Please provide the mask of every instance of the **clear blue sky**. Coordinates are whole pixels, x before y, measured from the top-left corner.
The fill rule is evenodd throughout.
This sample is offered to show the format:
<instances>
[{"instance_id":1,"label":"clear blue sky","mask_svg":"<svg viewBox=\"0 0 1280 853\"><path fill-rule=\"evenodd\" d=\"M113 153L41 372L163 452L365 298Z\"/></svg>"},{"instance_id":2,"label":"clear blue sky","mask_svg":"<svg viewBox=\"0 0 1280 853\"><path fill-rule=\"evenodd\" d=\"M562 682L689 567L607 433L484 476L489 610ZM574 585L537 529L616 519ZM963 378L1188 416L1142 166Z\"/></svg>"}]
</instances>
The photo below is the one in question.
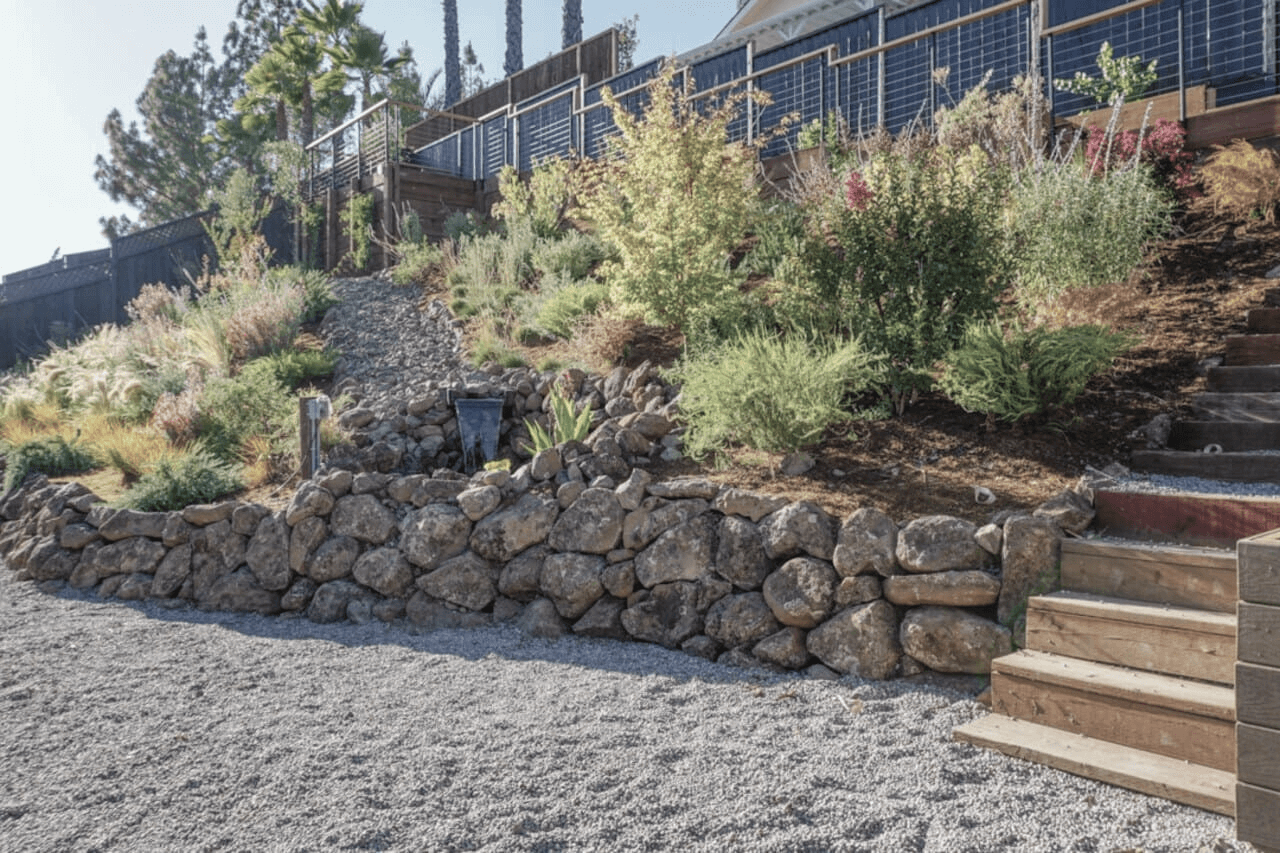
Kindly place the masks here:
<instances>
[{"instance_id":1,"label":"clear blue sky","mask_svg":"<svg viewBox=\"0 0 1280 853\"><path fill-rule=\"evenodd\" d=\"M93 182L94 156L107 150L102 125L112 107L135 119L134 103L151 72L156 57L168 50L189 54L196 29L204 25L216 50L234 13L236 0L130 0L116 4L94 0L0 0L0 113L5 119L0 145L3 193L0 197L0 274L45 262L58 247L64 254L106 247L98 225L98 217L133 210L112 204ZM583 0L584 36L594 35L628 15L639 14L638 62L694 48L711 40L736 10L736 0L649 0L607 4ZM440 0L365 0L364 22L385 34L392 47L408 40L425 75L443 64L442 9ZM505 48L503 0L459 0L461 42L472 41L488 77L500 78ZM561 0L524 0L523 56L527 66L560 49Z\"/></svg>"}]
</instances>

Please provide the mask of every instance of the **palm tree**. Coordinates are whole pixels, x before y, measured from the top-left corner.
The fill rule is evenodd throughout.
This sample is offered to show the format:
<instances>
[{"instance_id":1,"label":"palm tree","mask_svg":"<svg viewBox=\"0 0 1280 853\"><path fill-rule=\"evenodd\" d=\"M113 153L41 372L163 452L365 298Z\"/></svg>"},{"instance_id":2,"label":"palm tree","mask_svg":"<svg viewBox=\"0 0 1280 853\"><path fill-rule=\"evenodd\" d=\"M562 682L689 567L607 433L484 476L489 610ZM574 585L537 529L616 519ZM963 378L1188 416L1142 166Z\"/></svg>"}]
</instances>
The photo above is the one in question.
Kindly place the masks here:
<instances>
[{"instance_id":1,"label":"palm tree","mask_svg":"<svg viewBox=\"0 0 1280 853\"><path fill-rule=\"evenodd\" d=\"M443 0L444 15L445 61L444 65L445 83L445 92L444 96L446 108L456 104L461 98L461 71L457 0Z\"/></svg>"},{"instance_id":2,"label":"palm tree","mask_svg":"<svg viewBox=\"0 0 1280 853\"><path fill-rule=\"evenodd\" d=\"M523 67L522 52L522 17L521 0L506 0L506 50L504 66L504 74L509 77L520 71Z\"/></svg>"},{"instance_id":3,"label":"palm tree","mask_svg":"<svg viewBox=\"0 0 1280 853\"><path fill-rule=\"evenodd\" d=\"M581 0L564 0L562 16L563 20L562 27L562 49L566 49L582 40L582 7Z\"/></svg>"},{"instance_id":4,"label":"palm tree","mask_svg":"<svg viewBox=\"0 0 1280 853\"><path fill-rule=\"evenodd\" d=\"M350 29L340 45L324 47L324 51L333 61L336 69L352 74L350 79L359 82L361 89L361 113L368 108L374 82L388 77L399 67L413 61L412 52L403 50L396 56L389 56L384 35L362 25Z\"/></svg>"}]
</instances>

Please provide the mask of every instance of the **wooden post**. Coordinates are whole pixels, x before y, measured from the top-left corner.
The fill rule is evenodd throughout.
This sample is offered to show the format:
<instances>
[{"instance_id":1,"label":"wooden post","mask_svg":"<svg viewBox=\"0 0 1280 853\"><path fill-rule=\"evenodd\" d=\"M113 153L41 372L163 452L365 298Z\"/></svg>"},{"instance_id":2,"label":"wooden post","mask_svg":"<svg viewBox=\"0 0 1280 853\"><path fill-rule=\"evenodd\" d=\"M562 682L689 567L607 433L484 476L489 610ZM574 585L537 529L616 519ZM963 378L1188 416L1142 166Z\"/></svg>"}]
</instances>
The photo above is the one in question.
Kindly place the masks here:
<instances>
[{"instance_id":1,"label":"wooden post","mask_svg":"<svg viewBox=\"0 0 1280 853\"><path fill-rule=\"evenodd\" d=\"M338 219L339 215L339 201L337 188L331 185L326 192L325 209L325 242L324 267L326 271L331 270L337 265L338 245L340 230Z\"/></svg>"},{"instance_id":2,"label":"wooden post","mask_svg":"<svg viewBox=\"0 0 1280 853\"><path fill-rule=\"evenodd\" d=\"M316 399L315 397L299 397L298 402L299 433L300 445L300 467L302 480L310 480L314 473L314 451L311 409Z\"/></svg>"},{"instance_id":3,"label":"wooden post","mask_svg":"<svg viewBox=\"0 0 1280 853\"><path fill-rule=\"evenodd\" d=\"M1237 837L1265 851L1280 850L1280 531L1272 531L1238 542L1238 640L1236 669L1237 767L1236 809Z\"/></svg>"}]
</instances>

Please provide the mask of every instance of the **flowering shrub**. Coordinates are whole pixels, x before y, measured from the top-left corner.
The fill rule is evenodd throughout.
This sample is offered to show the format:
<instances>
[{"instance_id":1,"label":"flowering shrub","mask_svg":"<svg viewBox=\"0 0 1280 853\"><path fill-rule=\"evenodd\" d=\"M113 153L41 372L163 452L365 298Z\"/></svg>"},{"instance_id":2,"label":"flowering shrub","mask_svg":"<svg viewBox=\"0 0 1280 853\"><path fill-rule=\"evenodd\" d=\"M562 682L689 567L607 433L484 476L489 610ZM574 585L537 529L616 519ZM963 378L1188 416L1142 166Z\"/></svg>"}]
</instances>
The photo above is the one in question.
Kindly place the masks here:
<instances>
[{"instance_id":1,"label":"flowering shrub","mask_svg":"<svg viewBox=\"0 0 1280 853\"><path fill-rule=\"evenodd\" d=\"M846 196L846 202L849 210L856 211L864 211L875 196L863 177L858 171L851 171L845 183Z\"/></svg>"},{"instance_id":2,"label":"flowering shrub","mask_svg":"<svg viewBox=\"0 0 1280 853\"><path fill-rule=\"evenodd\" d=\"M1141 137L1141 150L1137 160L1150 166L1155 178L1181 198L1189 198L1194 191L1195 181L1190 170L1195 157L1184 149L1186 134L1180 123L1161 118L1150 131ZM1139 146L1139 134L1132 130L1109 135L1103 130L1089 127L1086 138L1086 158L1094 175L1103 175L1133 161Z\"/></svg>"},{"instance_id":3,"label":"flowering shrub","mask_svg":"<svg viewBox=\"0 0 1280 853\"><path fill-rule=\"evenodd\" d=\"M1216 212L1224 213L1239 219L1257 216L1274 223L1276 207L1280 200L1280 155L1269 149L1256 147L1244 140L1236 140L1227 146L1217 146L1204 165L1202 175L1207 194Z\"/></svg>"},{"instance_id":4,"label":"flowering shrub","mask_svg":"<svg viewBox=\"0 0 1280 853\"><path fill-rule=\"evenodd\" d=\"M152 414L151 426L164 432L171 441L180 442L187 441L194 437L199 413L198 399L202 388L194 385L189 385L179 393L163 392L156 401Z\"/></svg>"},{"instance_id":5,"label":"flowering shrub","mask_svg":"<svg viewBox=\"0 0 1280 853\"><path fill-rule=\"evenodd\" d=\"M1140 57L1130 56L1115 58L1110 42L1103 42L1096 63L1100 71L1100 78L1094 78L1079 71L1071 80L1055 79L1054 86L1060 90L1092 97L1100 104L1110 104L1119 95L1125 100L1140 99L1157 80L1156 68L1158 60L1153 60L1144 66Z\"/></svg>"}]
</instances>

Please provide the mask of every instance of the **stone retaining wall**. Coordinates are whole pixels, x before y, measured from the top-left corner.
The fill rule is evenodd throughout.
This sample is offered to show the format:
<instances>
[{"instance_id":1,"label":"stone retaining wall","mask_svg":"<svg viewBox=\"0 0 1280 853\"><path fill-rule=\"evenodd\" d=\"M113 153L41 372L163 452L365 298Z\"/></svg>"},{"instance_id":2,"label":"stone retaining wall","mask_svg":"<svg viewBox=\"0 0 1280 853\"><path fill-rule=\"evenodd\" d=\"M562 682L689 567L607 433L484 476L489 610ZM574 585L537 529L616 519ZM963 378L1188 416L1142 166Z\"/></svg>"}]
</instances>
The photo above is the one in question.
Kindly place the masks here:
<instances>
[{"instance_id":1,"label":"stone retaining wall","mask_svg":"<svg viewBox=\"0 0 1280 853\"><path fill-rule=\"evenodd\" d=\"M628 466L597 430L596 449L578 442L543 452L510 473L407 475L328 469L300 487L284 511L233 501L158 514L108 508L80 484L55 485L38 475L0 500L0 553L20 578L126 600L161 599L217 610L298 613L318 622L404 619L425 630L513 620L533 635L552 637L568 631L588 636L641 640L740 665L856 674L876 680L922 670L987 673L991 658L1010 651L1026 597L1053 584L1062 529L1082 530L1093 514L1085 499L1069 491L1031 513L1007 514L982 527L957 518L935 515L900 525L876 509L861 509L840 522L813 504L735 490L697 479L654 482L643 468Z\"/></svg>"}]
</instances>

